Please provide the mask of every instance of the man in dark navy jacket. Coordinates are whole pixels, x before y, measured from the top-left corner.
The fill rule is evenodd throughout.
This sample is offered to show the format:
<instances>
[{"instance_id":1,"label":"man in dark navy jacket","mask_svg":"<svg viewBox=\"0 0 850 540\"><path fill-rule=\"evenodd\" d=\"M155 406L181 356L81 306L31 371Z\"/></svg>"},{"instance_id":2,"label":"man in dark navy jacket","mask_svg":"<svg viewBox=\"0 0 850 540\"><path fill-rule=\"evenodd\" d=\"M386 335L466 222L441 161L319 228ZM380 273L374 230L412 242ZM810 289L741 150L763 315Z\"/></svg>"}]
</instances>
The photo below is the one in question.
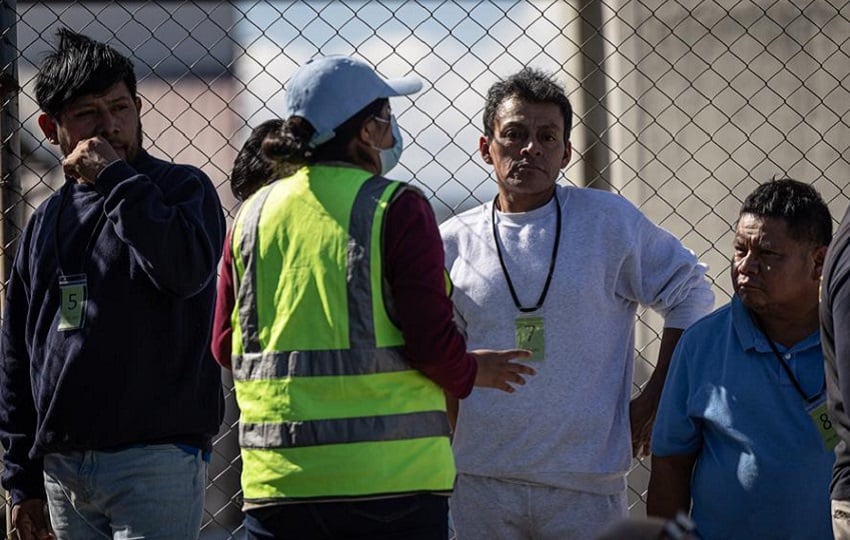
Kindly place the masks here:
<instances>
[{"instance_id":1,"label":"man in dark navy jacket","mask_svg":"<svg viewBox=\"0 0 850 540\"><path fill-rule=\"evenodd\" d=\"M12 496L14 523L22 540L53 537L73 539L103 537L188 539L197 537L202 516L207 461L222 415L220 372L209 351L216 263L222 247L225 225L218 197L208 177L196 168L155 159L142 148L139 98L132 63L111 47L62 28L56 49L42 61L34 88L42 114L37 120L48 141L61 147L66 183L37 209L22 234L9 285L0 352L0 439L5 450L2 483ZM50 509L50 525L44 515L45 499Z\"/></svg>"}]
</instances>

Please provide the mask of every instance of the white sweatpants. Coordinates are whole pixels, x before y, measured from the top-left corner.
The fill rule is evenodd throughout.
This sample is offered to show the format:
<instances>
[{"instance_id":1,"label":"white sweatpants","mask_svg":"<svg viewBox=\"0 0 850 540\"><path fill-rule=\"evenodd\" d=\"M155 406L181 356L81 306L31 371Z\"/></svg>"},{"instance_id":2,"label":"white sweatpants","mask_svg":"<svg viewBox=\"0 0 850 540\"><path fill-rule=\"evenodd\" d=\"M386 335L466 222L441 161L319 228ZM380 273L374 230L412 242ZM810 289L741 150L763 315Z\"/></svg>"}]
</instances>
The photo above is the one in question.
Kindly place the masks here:
<instances>
[{"instance_id":1,"label":"white sweatpants","mask_svg":"<svg viewBox=\"0 0 850 540\"><path fill-rule=\"evenodd\" d=\"M533 484L528 484L492 478L458 474L450 504L457 540L585 540L592 539L605 528L628 516L627 494L602 495Z\"/></svg>"}]
</instances>

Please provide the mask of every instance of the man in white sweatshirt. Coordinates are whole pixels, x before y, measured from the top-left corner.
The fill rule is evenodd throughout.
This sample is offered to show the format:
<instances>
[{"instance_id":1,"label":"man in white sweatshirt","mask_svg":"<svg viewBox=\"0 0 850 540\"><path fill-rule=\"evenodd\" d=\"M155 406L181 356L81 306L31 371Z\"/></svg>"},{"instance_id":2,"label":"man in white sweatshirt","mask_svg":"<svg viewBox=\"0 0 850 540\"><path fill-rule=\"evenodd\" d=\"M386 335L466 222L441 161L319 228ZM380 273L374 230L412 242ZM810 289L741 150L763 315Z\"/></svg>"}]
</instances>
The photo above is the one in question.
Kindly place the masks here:
<instances>
[{"instance_id":1,"label":"man in white sweatshirt","mask_svg":"<svg viewBox=\"0 0 850 540\"><path fill-rule=\"evenodd\" d=\"M644 454L672 351L683 329L710 311L715 298L705 277L706 267L672 235L652 223L636 207L618 195L596 190L556 185L559 176L570 160L571 106L562 88L548 74L528 68L490 87L484 113L484 133L479 142L480 155L493 169L499 186L496 199L452 218L441 226L457 321L472 347L491 346L531 348L537 375L510 400L488 390L477 390L460 405L453 444L459 471L451 506L458 539L586 539L627 514L626 476L633 453ZM630 403L633 368L634 326L638 306L652 307L665 321L656 370L641 394Z\"/></svg>"}]
</instances>

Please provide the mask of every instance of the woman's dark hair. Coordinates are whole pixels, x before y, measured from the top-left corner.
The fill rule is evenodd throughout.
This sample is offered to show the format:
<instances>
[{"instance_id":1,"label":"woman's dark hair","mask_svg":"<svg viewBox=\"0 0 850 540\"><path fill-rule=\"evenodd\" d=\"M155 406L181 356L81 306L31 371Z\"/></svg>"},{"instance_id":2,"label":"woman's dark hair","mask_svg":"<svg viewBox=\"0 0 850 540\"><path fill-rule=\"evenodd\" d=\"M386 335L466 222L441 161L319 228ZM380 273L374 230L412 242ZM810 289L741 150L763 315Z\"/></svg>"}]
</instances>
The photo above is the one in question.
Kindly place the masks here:
<instances>
[{"instance_id":1,"label":"woman's dark hair","mask_svg":"<svg viewBox=\"0 0 850 540\"><path fill-rule=\"evenodd\" d=\"M230 184L231 190L236 198L242 202L264 185L280 177L284 176L275 163L267 159L262 152L262 144L267 135L281 129L283 121L279 119L270 119L255 127L236 156L230 176Z\"/></svg>"},{"instance_id":2,"label":"woman's dark hair","mask_svg":"<svg viewBox=\"0 0 850 540\"><path fill-rule=\"evenodd\" d=\"M298 167L322 161L339 161L350 162L367 160L369 156L349 156L348 147L351 140L356 137L364 122L369 118L379 114L388 101L388 98L380 98L372 102L335 129L335 134L332 139L314 148L308 143L315 133L315 129L305 118L292 116L286 120L281 128L268 134L262 144L262 151L268 159L288 167Z\"/></svg>"},{"instance_id":3,"label":"woman's dark hair","mask_svg":"<svg viewBox=\"0 0 850 540\"><path fill-rule=\"evenodd\" d=\"M132 98L136 99L137 85L132 62L111 47L65 28L60 28L57 32L59 41L55 50L46 56L40 65L35 84L35 92L36 100L41 110L57 120L66 104L81 96L89 94L100 94L119 82L125 83Z\"/></svg>"}]
</instances>

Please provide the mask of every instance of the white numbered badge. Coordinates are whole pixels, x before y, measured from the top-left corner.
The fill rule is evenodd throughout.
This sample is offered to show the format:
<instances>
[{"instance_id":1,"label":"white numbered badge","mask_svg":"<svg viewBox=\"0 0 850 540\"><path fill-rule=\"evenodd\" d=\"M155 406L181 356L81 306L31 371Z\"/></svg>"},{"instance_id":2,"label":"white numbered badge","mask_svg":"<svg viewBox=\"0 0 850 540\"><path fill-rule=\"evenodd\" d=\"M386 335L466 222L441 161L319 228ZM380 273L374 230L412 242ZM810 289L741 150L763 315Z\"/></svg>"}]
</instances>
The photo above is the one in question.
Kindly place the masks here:
<instances>
[{"instance_id":1,"label":"white numbered badge","mask_svg":"<svg viewBox=\"0 0 850 540\"><path fill-rule=\"evenodd\" d=\"M85 321L85 317L87 297L87 279L85 274L77 274L68 276L59 276L59 285L61 294L60 317L58 327L58 331L65 331L83 328Z\"/></svg>"}]
</instances>

